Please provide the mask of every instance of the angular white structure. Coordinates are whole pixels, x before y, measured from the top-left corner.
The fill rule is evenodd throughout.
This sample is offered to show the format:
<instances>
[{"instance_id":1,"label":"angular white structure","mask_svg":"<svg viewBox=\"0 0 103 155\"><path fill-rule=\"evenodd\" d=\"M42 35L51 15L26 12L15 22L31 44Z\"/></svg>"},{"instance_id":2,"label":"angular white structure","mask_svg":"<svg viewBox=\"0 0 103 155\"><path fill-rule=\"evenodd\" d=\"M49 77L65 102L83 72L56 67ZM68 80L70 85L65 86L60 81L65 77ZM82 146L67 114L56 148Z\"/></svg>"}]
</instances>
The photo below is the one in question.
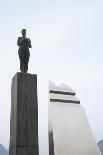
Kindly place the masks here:
<instances>
[{"instance_id":1,"label":"angular white structure","mask_svg":"<svg viewBox=\"0 0 103 155\"><path fill-rule=\"evenodd\" d=\"M80 103L79 99L75 97L76 92L71 89L71 88L64 85L56 86L52 83L50 83L49 88L49 132L52 133L53 133L53 138L52 145L54 141L54 151L55 155L100 155L100 152L97 146L91 130L84 110ZM53 151L50 153L51 150L49 152L49 154L51 154L53 155ZM51 149L53 148L50 145L50 150Z\"/></svg>"}]
</instances>

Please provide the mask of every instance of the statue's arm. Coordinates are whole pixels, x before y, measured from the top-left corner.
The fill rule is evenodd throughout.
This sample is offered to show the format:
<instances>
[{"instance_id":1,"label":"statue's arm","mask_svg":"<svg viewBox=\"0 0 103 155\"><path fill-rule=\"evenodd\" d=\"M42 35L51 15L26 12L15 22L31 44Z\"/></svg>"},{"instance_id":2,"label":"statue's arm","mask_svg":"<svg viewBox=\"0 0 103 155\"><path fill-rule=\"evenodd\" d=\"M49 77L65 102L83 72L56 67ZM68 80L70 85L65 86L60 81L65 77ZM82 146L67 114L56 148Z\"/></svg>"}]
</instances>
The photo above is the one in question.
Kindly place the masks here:
<instances>
[{"instance_id":1,"label":"statue's arm","mask_svg":"<svg viewBox=\"0 0 103 155\"><path fill-rule=\"evenodd\" d=\"M30 49L32 46L31 44L31 40L29 38L28 41L28 45Z\"/></svg>"}]
</instances>

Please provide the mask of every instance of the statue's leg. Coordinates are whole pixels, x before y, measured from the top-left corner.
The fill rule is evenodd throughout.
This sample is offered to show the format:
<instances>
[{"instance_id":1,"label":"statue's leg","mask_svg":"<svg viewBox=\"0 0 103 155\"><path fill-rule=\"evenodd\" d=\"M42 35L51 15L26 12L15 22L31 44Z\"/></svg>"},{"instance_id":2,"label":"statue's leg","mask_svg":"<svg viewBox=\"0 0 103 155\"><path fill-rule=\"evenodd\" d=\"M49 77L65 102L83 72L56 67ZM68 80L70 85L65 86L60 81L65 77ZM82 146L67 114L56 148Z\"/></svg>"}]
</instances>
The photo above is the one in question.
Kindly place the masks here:
<instances>
[{"instance_id":1,"label":"statue's leg","mask_svg":"<svg viewBox=\"0 0 103 155\"><path fill-rule=\"evenodd\" d=\"M21 61L20 62L20 69L22 73L22 69L23 67Z\"/></svg>"},{"instance_id":2,"label":"statue's leg","mask_svg":"<svg viewBox=\"0 0 103 155\"><path fill-rule=\"evenodd\" d=\"M24 72L25 70L25 66L21 61L20 64L20 68L21 72Z\"/></svg>"},{"instance_id":3,"label":"statue's leg","mask_svg":"<svg viewBox=\"0 0 103 155\"><path fill-rule=\"evenodd\" d=\"M28 63L27 61L26 67L26 71L28 71Z\"/></svg>"},{"instance_id":4,"label":"statue's leg","mask_svg":"<svg viewBox=\"0 0 103 155\"><path fill-rule=\"evenodd\" d=\"M28 62L26 62L25 65L25 73L27 73L28 69Z\"/></svg>"},{"instance_id":5,"label":"statue's leg","mask_svg":"<svg viewBox=\"0 0 103 155\"><path fill-rule=\"evenodd\" d=\"M27 63L24 63L23 70L24 73L27 73L26 64Z\"/></svg>"}]
</instances>

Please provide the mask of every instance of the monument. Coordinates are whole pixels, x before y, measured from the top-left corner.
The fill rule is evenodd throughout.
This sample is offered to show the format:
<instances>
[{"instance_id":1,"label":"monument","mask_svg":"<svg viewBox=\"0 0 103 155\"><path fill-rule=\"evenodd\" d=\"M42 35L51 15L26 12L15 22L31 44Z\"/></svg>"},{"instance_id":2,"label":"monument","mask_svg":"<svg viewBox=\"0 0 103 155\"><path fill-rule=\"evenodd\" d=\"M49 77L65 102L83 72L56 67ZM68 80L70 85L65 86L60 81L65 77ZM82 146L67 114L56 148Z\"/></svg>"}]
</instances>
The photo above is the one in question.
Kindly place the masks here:
<instances>
[{"instance_id":1,"label":"monument","mask_svg":"<svg viewBox=\"0 0 103 155\"><path fill-rule=\"evenodd\" d=\"M100 152L95 141L95 139L93 135L86 116L84 109L80 104L80 100L76 97L76 92L73 90L68 86L64 84L62 84L59 86L56 85L50 82L49 87L49 155L100 155Z\"/></svg>"},{"instance_id":2,"label":"monument","mask_svg":"<svg viewBox=\"0 0 103 155\"><path fill-rule=\"evenodd\" d=\"M33 47L31 46L31 42L29 38L26 38L26 29L22 29L21 34L22 32L22 37L18 37L17 45L19 46L18 54L20 59L20 68L21 72L26 73L27 73L28 68L28 64L30 55L29 48Z\"/></svg>"},{"instance_id":3,"label":"monument","mask_svg":"<svg viewBox=\"0 0 103 155\"><path fill-rule=\"evenodd\" d=\"M19 48L18 52L20 60L20 68L21 72L16 73L12 80L11 93L11 111L10 130L10 140L9 155L39 155L38 138L38 111L37 92L37 75L33 74L29 74L27 73L28 67L29 57L30 55L29 48L31 48L31 42L29 38L26 38L26 31L24 28L22 31L22 37L19 37L18 40L18 44Z\"/></svg>"}]
</instances>

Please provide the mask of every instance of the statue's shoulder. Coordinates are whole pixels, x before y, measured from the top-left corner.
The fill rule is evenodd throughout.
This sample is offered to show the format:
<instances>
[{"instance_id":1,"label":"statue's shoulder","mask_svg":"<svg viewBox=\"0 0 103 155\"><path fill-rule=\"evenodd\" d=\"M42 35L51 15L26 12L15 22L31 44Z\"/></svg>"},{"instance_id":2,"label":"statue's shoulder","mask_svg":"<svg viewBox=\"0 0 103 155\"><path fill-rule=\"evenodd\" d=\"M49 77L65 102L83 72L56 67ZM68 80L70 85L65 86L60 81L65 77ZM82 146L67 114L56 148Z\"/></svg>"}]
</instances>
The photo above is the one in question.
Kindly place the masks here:
<instances>
[{"instance_id":1,"label":"statue's shoulder","mask_svg":"<svg viewBox=\"0 0 103 155\"><path fill-rule=\"evenodd\" d=\"M28 38L26 39L30 41L30 38Z\"/></svg>"},{"instance_id":2,"label":"statue's shoulder","mask_svg":"<svg viewBox=\"0 0 103 155\"><path fill-rule=\"evenodd\" d=\"M23 37L18 37L18 40L21 40L22 38Z\"/></svg>"}]
</instances>

